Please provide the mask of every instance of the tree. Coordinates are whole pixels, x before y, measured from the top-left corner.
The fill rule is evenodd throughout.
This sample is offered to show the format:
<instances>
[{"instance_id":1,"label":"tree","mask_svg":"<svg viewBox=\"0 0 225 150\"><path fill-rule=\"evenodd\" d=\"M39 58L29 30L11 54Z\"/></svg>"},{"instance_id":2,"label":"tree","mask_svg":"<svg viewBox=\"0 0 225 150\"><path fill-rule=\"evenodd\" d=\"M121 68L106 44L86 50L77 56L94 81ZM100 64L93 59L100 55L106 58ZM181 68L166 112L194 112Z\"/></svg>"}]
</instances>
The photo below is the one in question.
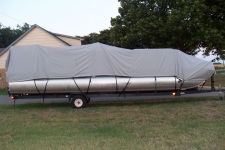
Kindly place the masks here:
<instances>
[{"instance_id":1,"label":"tree","mask_svg":"<svg viewBox=\"0 0 225 150\"><path fill-rule=\"evenodd\" d=\"M119 9L120 15L115 18L111 18L111 34L114 45L126 48L156 48L169 47L179 49L186 53L194 55L198 53L200 49L198 48L205 48L204 54L208 55L210 51L220 55L222 48L225 43L224 36L224 29L221 33L221 29L225 26L224 21L224 11L225 9L223 0L184 0L180 1L168 0L120 0L121 7Z\"/></svg>"},{"instance_id":2,"label":"tree","mask_svg":"<svg viewBox=\"0 0 225 150\"><path fill-rule=\"evenodd\" d=\"M26 23L23 26L17 25L17 29L13 29L9 27L4 27L1 23L0 27L1 25L0 32L0 48L4 48L8 46L19 37L24 33L30 28L30 25Z\"/></svg>"},{"instance_id":3,"label":"tree","mask_svg":"<svg viewBox=\"0 0 225 150\"><path fill-rule=\"evenodd\" d=\"M224 51L222 50L225 50L225 29L224 31L225 23L225 1L221 0L216 0L212 1L210 0L206 0L205 3L205 4L209 11L205 12L206 15L205 16L204 21L206 22L204 31L205 33L205 38L202 44L202 47L205 47L205 55L209 55L210 51L213 54L218 56L217 59L219 58L224 59Z\"/></svg>"},{"instance_id":4,"label":"tree","mask_svg":"<svg viewBox=\"0 0 225 150\"><path fill-rule=\"evenodd\" d=\"M9 27L4 27L0 29L0 48L4 48L8 46L9 44L10 46L10 42L11 44L13 40L14 42L14 37L13 30Z\"/></svg>"},{"instance_id":5,"label":"tree","mask_svg":"<svg viewBox=\"0 0 225 150\"><path fill-rule=\"evenodd\" d=\"M112 40L110 36L110 30L108 29L107 29L100 31L100 34L98 36L98 42L109 45L112 45Z\"/></svg>"},{"instance_id":6,"label":"tree","mask_svg":"<svg viewBox=\"0 0 225 150\"><path fill-rule=\"evenodd\" d=\"M98 42L109 45L112 45L112 41L110 37L110 31L109 29L105 29L105 30L100 31L100 34L96 33L91 33L89 34L90 35L84 36L84 38L87 42L91 44L92 43Z\"/></svg>"},{"instance_id":7,"label":"tree","mask_svg":"<svg viewBox=\"0 0 225 150\"><path fill-rule=\"evenodd\" d=\"M97 42L97 38L99 34L98 34L94 32L92 33L91 33L88 35L83 37L84 39L85 40L89 43L91 44Z\"/></svg>"}]
</instances>

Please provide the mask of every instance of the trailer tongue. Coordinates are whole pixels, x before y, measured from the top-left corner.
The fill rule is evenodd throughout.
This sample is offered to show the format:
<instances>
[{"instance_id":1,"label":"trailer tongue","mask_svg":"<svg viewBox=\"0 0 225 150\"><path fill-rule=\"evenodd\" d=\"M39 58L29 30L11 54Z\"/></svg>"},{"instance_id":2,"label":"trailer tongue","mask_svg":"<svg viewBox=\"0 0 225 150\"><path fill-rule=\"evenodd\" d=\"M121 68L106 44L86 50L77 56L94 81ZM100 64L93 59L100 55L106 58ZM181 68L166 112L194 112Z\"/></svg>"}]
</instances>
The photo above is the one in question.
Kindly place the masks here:
<instances>
[{"instance_id":1,"label":"trailer tongue","mask_svg":"<svg viewBox=\"0 0 225 150\"><path fill-rule=\"evenodd\" d=\"M193 88L203 84L208 78L212 76L214 72L214 68L211 62L207 62L185 54L178 50L170 49L147 49L129 50L105 45L100 43L90 44L90 45L70 47L62 47L58 48L39 46L39 45L11 47L6 64L6 74L9 85L8 89L10 94L13 99L26 98L42 98L55 97L67 97L71 101L74 108L82 108L90 101L90 97L95 96L101 96L104 94L121 96L121 94L133 94L137 95L146 94L163 94L162 92L179 94L181 91Z\"/></svg>"}]
</instances>

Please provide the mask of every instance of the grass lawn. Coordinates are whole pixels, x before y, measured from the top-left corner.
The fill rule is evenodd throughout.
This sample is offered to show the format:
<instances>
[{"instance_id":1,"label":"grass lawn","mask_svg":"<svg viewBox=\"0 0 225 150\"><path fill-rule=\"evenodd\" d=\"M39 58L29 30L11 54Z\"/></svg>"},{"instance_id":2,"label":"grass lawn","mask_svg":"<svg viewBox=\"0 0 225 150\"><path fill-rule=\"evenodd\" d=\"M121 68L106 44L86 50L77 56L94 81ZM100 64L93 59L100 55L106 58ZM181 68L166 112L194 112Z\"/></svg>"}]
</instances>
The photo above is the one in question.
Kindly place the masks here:
<instances>
[{"instance_id":1,"label":"grass lawn","mask_svg":"<svg viewBox=\"0 0 225 150\"><path fill-rule=\"evenodd\" d=\"M7 95L8 94L6 90L2 89L0 89L0 95Z\"/></svg>"},{"instance_id":2,"label":"grass lawn","mask_svg":"<svg viewBox=\"0 0 225 150\"><path fill-rule=\"evenodd\" d=\"M225 75L221 75L217 74L215 75L214 76L215 83L213 84L218 87L220 83L222 85L220 86L225 86Z\"/></svg>"},{"instance_id":3,"label":"grass lawn","mask_svg":"<svg viewBox=\"0 0 225 150\"><path fill-rule=\"evenodd\" d=\"M214 82L215 80L214 85L216 88L217 89L219 85L220 83L221 85L221 86L225 87L225 75L217 74L214 75ZM207 80L205 84L205 86L211 86L211 78Z\"/></svg>"},{"instance_id":4,"label":"grass lawn","mask_svg":"<svg viewBox=\"0 0 225 150\"><path fill-rule=\"evenodd\" d=\"M38 103L32 104L17 104L15 108L11 105L0 105L0 149L4 150L11 149L30 149L41 150L45 149L52 150L62 149L67 150L75 149L82 150L97 149L122 150L126 149L131 150L143 149L160 150L165 150L169 149L174 150L188 149L217 150L225 150L225 101L218 101L218 97L208 97L206 98L178 98L173 102L169 99L164 99L164 102L159 102L160 100L143 101L107 102L90 102L87 108L81 109L72 109L69 103L55 103L42 105Z\"/></svg>"},{"instance_id":5,"label":"grass lawn","mask_svg":"<svg viewBox=\"0 0 225 150\"><path fill-rule=\"evenodd\" d=\"M214 75L214 82L215 80L214 85L216 89L217 89L220 83L221 85L221 86L225 87L225 73L225 69L224 69L221 67L215 67L216 73L218 73ZM205 86L211 86L211 78L210 78L206 81ZM224 73L224 74L220 74L223 73Z\"/></svg>"}]
</instances>

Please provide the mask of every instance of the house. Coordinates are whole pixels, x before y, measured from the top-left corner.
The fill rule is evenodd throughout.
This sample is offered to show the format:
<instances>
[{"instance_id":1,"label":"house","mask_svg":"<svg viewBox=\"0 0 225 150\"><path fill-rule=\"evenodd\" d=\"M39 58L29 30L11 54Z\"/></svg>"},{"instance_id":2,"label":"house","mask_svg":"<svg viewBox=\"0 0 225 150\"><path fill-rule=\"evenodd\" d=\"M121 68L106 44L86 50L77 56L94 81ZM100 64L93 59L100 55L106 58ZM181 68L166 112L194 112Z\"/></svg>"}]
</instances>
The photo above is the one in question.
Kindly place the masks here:
<instances>
[{"instance_id":1,"label":"house","mask_svg":"<svg viewBox=\"0 0 225 150\"><path fill-rule=\"evenodd\" d=\"M7 86L5 70L5 61L6 61L9 49L11 46L30 45L37 44L47 46L59 47L62 46L74 46L88 44L84 39L74 37L60 34L50 32L35 24L36 25L31 26L31 28L22 35L16 40L12 43L6 48L4 49L0 49L0 89L5 89Z\"/></svg>"},{"instance_id":2,"label":"house","mask_svg":"<svg viewBox=\"0 0 225 150\"><path fill-rule=\"evenodd\" d=\"M0 71L0 85L2 82L3 78L5 78L5 73L2 73L2 71ZM0 48L0 53L2 53L3 52L5 48ZM1 84L0 86L1 88Z\"/></svg>"}]
</instances>

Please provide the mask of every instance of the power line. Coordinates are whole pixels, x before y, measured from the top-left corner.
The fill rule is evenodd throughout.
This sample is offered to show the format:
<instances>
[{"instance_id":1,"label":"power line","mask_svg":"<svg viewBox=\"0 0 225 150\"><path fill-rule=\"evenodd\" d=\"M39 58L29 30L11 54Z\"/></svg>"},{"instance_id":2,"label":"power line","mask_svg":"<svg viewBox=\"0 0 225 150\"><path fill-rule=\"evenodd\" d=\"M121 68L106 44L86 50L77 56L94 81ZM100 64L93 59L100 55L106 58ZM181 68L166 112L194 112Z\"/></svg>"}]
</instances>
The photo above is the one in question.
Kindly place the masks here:
<instances>
[{"instance_id":1,"label":"power line","mask_svg":"<svg viewBox=\"0 0 225 150\"><path fill-rule=\"evenodd\" d=\"M27 22L23 22L19 20L5 14L1 12L0 13L12 19L22 23L26 23Z\"/></svg>"}]
</instances>

